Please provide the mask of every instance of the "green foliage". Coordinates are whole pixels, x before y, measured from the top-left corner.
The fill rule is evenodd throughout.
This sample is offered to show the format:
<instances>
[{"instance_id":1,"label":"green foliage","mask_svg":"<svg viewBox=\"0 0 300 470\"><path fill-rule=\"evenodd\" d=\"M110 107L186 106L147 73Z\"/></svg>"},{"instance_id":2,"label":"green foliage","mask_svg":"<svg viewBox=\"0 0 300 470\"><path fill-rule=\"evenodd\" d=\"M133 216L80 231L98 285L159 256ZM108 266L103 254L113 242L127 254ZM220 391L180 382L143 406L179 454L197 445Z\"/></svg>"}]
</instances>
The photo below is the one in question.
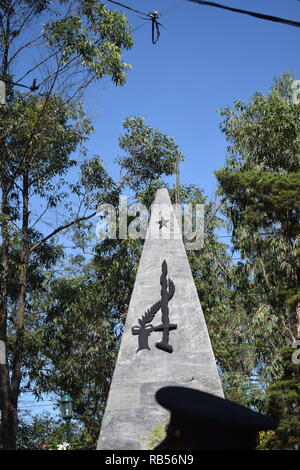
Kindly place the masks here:
<instances>
[{"instance_id":1,"label":"green foliage","mask_svg":"<svg viewBox=\"0 0 300 470\"><path fill-rule=\"evenodd\" d=\"M96 154L94 157L84 162L81 166L81 173L79 183L73 186L73 191L80 196L84 195L84 206L89 207L91 206L96 208L97 206L106 202L117 206L119 199L120 189L113 179L108 173L103 162Z\"/></svg>"},{"instance_id":2,"label":"green foliage","mask_svg":"<svg viewBox=\"0 0 300 470\"><path fill-rule=\"evenodd\" d=\"M103 408L104 400L108 392L109 384L109 378L112 374L116 352L116 339L114 333L116 322L113 316L107 310L97 283L93 279L89 279L92 275L92 271L88 272L86 268L86 275L72 279L58 279L52 282L50 291L44 307L46 315L40 321L40 327L35 329L35 335L40 335L40 345L35 358L32 357L29 377L35 384L35 390L42 392L54 392L58 395L65 391L69 391L76 403L80 404L81 410L80 422L84 422L91 435L96 439Z\"/></svg>"},{"instance_id":3,"label":"green foliage","mask_svg":"<svg viewBox=\"0 0 300 470\"><path fill-rule=\"evenodd\" d=\"M66 442L65 429L65 423L60 419L54 417L49 413L43 413L39 415L32 416L27 412L23 412L21 415L18 431L17 446L17 450L61 450ZM86 450L92 448L92 438L84 428L73 419L71 423L71 442L69 446L66 446L68 450Z\"/></svg>"},{"instance_id":4,"label":"green foliage","mask_svg":"<svg viewBox=\"0 0 300 470\"><path fill-rule=\"evenodd\" d=\"M131 31L125 16L95 0L76 0L68 2L64 0L24 0L19 2L0 2L1 22L7 26L0 38L0 78L6 81L7 105L0 108L0 130L2 141L0 160L0 180L2 195L1 216L1 289L0 336L7 346L9 371L1 368L0 399L3 425L1 429L4 448L15 448L15 427L11 410L16 411L20 390L33 390L38 397L44 391L59 391L69 388L74 398L81 403L81 421L85 427L85 434L94 442L97 435L114 362L118 338L122 325L120 319L125 314L134 268L128 275L129 267L135 266L134 257L136 247L125 240L120 249L113 244L103 247L102 267L107 275L104 279L93 263L84 266L79 254L71 260L71 268L83 269L81 277L54 279L53 269L61 257L63 249L54 238L77 220L74 240L78 243L80 230L86 230L86 239L90 228L85 219L94 216L97 203L104 201L117 202L120 188L106 172L102 160L97 157L83 164L79 178L74 181L74 167L76 163L70 154L81 148L83 157L88 156L83 144L93 129L78 100L91 82L106 76L117 85L123 85L130 66L122 60L123 51L132 47ZM27 86L26 94L17 92L16 83ZM120 292L107 285L114 281ZM30 86L36 76L38 88ZM40 47L40 54L35 54L37 43ZM18 64L16 75L11 70ZM59 210L64 216L59 222Z\"/></svg>"},{"instance_id":5,"label":"green foliage","mask_svg":"<svg viewBox=\"0 0 300 470\"><path fill-rule=\"evenodd\" d=\"M289 173L285 175L277 175L271 172L261 171L251 171L231 172L227 170L221 170L216 172L217 177L222 188L233 207L237 217L234 221L236 227L240 223L251 226L254 230L265 229L270 232L274 226L277 232L284 233L285 237L296 238L299 232L300 182L300 173Z\"/></svg>"},{"instance_id":6,"label":"green foliage","mask_svg":"<svg viewBox=\"0 0 300 470\"><path fill-rule=\"evenodd\" d=\"M133 44L130 26L125 15L115 10L108 9L105 4L98 0L73 0L67 2L63 0L23 0L18 2L17 6L12 2L0 2L0 13L3 23L8 26L0 40L0 52L3 60L0 66L0 73L7 81L8 98L14 94L12 83L17 81L9 70L17 60L24 79L33 72L42 78L38 82L39 89L47 95L57 92L71 98L85 89L88 84L95 80L108 77L117 85L124 85L126 78L126 72L131 69L130 65L124 62L122 58L123 51L131 48ZM37 59L35 52L36 42L43 38L43 54ZM33 61L28 68L28 55Z\"/></svg>"},{"instance_id":7,"label":"green foliage","mask_svg":"<svg viewBox=\"0 0 300 470\"><path fill-rule=\"evenodd\" d=\"M267 412L275 418L278 423L278 426L274 433L269 434L264 440L263 444L263 448L272 449L300 450L300 365L292 363L292 356L294 349L287 347L279 350L283 364L283 372L279 380L267 388L267 402L268 400Z\"/></svg>"},{"instance_id":8,"label":"green foliage","mask_svg":"<svg viewBox=\"0 0 300 470\"><path fill-rule=\"evenodd\" d=\"M281 424L275 434L264 436L262 445L271 448L299 448L299 385L298 369L293 369L281 349L290 344L294 329L294 310L299 282L299 266L296 262L298 225L300 106L291 102L291 78L287 76L282 80L277 80L268 97L256 92L248 104L236 101L233 108L223 110L224 121L221 128L229 142L226 166L218 171L219 193L226 198L223 209L233 228L233 249L239 251L243 260L233 267L226 246L216 238L215 231L223 222L214 215L214 205L207 201L199 187L189 185L180 187L181 203L205 204L206 237L203 251L187 253L206 319L217 362L227 397L276 416ZM9 84L9 106L0 108L0 131L3 136L1 159L1 185L10 187L7 206L1 215L1 224L9 229L8 352L11 369L15 347L15 318L21 284L20 273L24 266L24 245L22 221L22 179L28 176L31 195L46 203L47 209L61 208L75 219L72 195L79 198L79 208L94 210L99 201L117 204L121 188L127 186L134 191L134 199L150 206L156 189L166 185L160 177L174 174L176 161L184 159L174 139L147 125L142 118L125 118L119 144L125 155L116 159L125 174L118 183L112 180L99 156L83 163L77 183L69 172L75 164L69 155L83 145L93 129L80 104L71 99L92 80L108 75L116 85L123 85L129 66L122 61L122 51L131 47L131 34L125 17L94 0L68 2L60 0L55 16L50 9L56 2L22 1L18 21L31 9L37 21L44 12L47 20L42 33L47 42L50 72L36 95L17 94ZM23 389L32 391L38 396L45 392L69 392L76 402L78 426L74 426L74 448L94 448L99 429L142 248L142 240L106 240L99 242L87 261L84 256L85 242L90 238L89 223L77 223L72 241L83 250L83 254L68 258L69 265L63 267L70 275L53 276L50 271L62 255L62 248L53 241L44 240L42 230L35 226L44 216L35 214L35 224L27 230L26 248L35 247L28 260L22 368ZM19 424L19 448L39 448L48 441L55 448L63 439L62 423L43 417ZM149 446L154 447L164 436L164 426L159 426L149 438ZM20 37L21 29L10 33L11 42ZM3 1L0 10L4 16L9 13ZM3 74L14 82L14 77L3 67ZM1 54L7 45L4 40L0 45ZM263 392L268 386L267 401ZM175 191L170 190L173 202ZM29 207L30 213L37 199Z\"/></svg>"},{"instance_id":9,"label":"green foliage","mask_svg":"<svg viewBox=\"0 0 300 470\"><path fill-rule=\"evenodd\" d=\"M47 41L49 46L54 50L58 48L62 49L62 53L61 60L64 65L68 64L75 59L79 58L81 65L91 73L95 78L99 79L105 76L109 76L116 85L124 85L126 77L125 72L131 68L128 64L124 63L121 58L122 54L122 49L128 49L132 47L132 41L130 28L125 15L114 10L107 9L105 5L94 0L72 1L73 7L70 14L60 19L53 19L44 26L44 36Z\"/></svg>"},{"instance_id":10,"label":"green foliage","mask_svg":"<svg viewBox=\"0 0 300 470\"><path fill-rule=\"evenodd\" d=\"M252 350L252 386L245 392L250 404L279 418L279 426L276 432L262 435L260 448L295 448L298 444L299 428L294 419L292 409L295 405L295 393L299 393L291 367L291 353L289 361L284 353L294 340L296 322L295 305L298 299L299 273L298 243L299 229L299 180L300 106L292 102L291 76L286 75L277 80L267 97L257 92L246 105L237 99L232 109L228 107L221 112L225 118L221 126L229 144L226 165L215 173L219 183L219 194L224 198L223 213L227 216L233 231L233 249L240 253L242 260L235 268L235 287L240 302L244 307L246 315L243 320L243 325L247 325L241 347L248 341ZM291 400L282 400L285 386L291 388L288 394ZM257 383L257 393L252 397L250 392ZM267 395L260 393L267 388Z\"/></svg>"},{"instance_id":11,"label":"green foliage","mask_svg":"<svg viewBox=\"0 0 300 470\"><path fill-rule=\"evenodd\" d=\"M115 240L105 239L97 244L90 260L86 262L84 256L75 255L69 259L70 273L79 271L81 275L71 274L71 278L58 277L47 284L47 293L36 299L36 305L42 314L36 317L36 322L26 334L26 358L25 365L28 369L28 386L38 396L42 393L53 391L59 394L64 391L69 392L76 403L80 404L80 414L78 418L83 425L95 445L106 401L119 343L119 339L126 316L143 243L142 239L134 240L128 238L124 240ZM81 166L81 178L78 184L72 185L72 191L79 196L87 194L82 204L93 204L105 201L117 205L121 184L116 184L107 173L101 160L96 156ZM146 179L140 181L141 185L154 184L169 161L160 153L154 166L149 169ZM82 224L74 229L73 242L84 249L84 239L89 240L89 224ZM136 177L129 174L127 184ZM164 157L164 164L159 161Z\"/></svg>"},{"instance_id":12,"label":"green foliage","mask_svg":"<svg viewBox=\"0 0 300 470\"><path fill-rule=\"evenodd\" d=\"M64 426L61 420L56 419L49 413L45 413L31 417L29 413L23 413L20 417L20 421L18 430L17 445L17 450L41 450L48 447L54 447L59 443L64 441Z\"/></svg>"},{"instance_id":13,"label":"green foliage","mask_svg":"<svg viewBox=\"0 0 300 470\"><path fill-rule=\"evenodd\" d=\"M236 100L232 108L227 107L221 111L221 115L225 117L221 125L221 130L225 135L228 142L228 154L226 166L231 171L263 170L278 173L294 172L299 170L300 118L300 106L286 99L286 90L283 94L282 89L287 89L291 82L289 78L285 78L285 80L281 80L282 86L279 86L279 81L276 82L275 86L266 97L261 93L255 93L251 99L250 103L244 103L240 100Z\"/></svg>"},{"instance_id":14,"label":"green foliage","mask_svg":"<svg viewBox=\"0 0 300 470\"><path fill-rule=\"evenodd\" d=\"M48 189L53 193L54 186L50 182L52 178L65 174L69 168L75 164L74 160L70 159L70 154L76 150L87 138L92 131L92 127L89 121L85 116L80 104L70 104L66 105L62 98L56 95L46 98L40 95L28 97L18 95L8 107L0 107L0 131L4 137L2 151L5 156L9 169L16 178L28 170L31 175L30 183L34 186L35 190L40 196L45 197ZM51 202L55 202L54 195Z\"/></svg>"},{"instance_id":15,"label":"green foliage","mask_svg":"<svg viewBox=\"0 0 300 470\"><path fill-rule=\"evenodd\" d=\"M57 279L48 286L48 295L41 299L41 309L44 313L40 326L36 331L41 341L39 353L34 359L31 355L30 377L37 393L54 390L58 393L63 389L68 391L83 410L80 420L93 438L95 444L104 408L118 348L120 335L125 321L144 240L128 239L122 240L104 240L97 244L92 259L87 263L78 259L81 275L70 279ZM189 256L198 291L202 301L218 363L223 375L227 370L235 374L240 364L246 364L245 357L241 355L239 335L232 326L231 305L235 304L227 276L204 249L202 254L190 252ZM208 225L206 247L210 247L221 262L230 270L230 258L226 253L226 246L216 241L213 230L220 222L213 216L214 210L213 204L206 203L206 214ZM201 190L193 185L181 187L180 196L183 203L204 203L205 199ZM153 201L153 192L156 188L157 180L152 180L146 191L138 193L138 200L149 206ZM223 353L230 341L231 349L225 357ZM239 316L234 321L238 329ZM248 380L247 372L252 368L248 367L244 380ZM81 237L86 233L82 226ZM174 198L174 192L170 189L171 197Z\"/></svg>"},{"instance_id":16,"label":"green foliage","mask_svg":"<svg viewBox=\"0 0 300 470\"><path fill-rule=\"evenodd\" d=\"M124 177L129 187L137 191L146 186L154 179L158 179L161 175L170 175L175 173L175 164L176 160L183 160L183 156L178 147L175 143L174 139L163 134L158 130L146 125L143 118L139 117L129 117L124 120L123 126L126 133L119 138L119 146L127 155L116 159L122 169L126 170L126 176Z\"/></svg>"}]
</instances>

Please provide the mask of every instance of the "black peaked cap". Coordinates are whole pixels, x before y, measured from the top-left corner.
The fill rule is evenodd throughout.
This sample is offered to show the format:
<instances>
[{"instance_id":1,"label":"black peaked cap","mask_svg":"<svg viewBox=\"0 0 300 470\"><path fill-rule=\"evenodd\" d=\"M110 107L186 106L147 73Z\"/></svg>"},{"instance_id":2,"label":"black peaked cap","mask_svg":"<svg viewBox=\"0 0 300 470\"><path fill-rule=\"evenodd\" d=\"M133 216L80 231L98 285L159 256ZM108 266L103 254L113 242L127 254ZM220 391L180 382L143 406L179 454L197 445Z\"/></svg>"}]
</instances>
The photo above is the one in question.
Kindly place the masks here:
<instances>
[{"instance_id":1,"label":"black peaked cap","mask_svg":"<svg viewBox=\"0 0 300 470\"><path fill-rule=\"evenodd\" d=\"M266 430L276 428L276 423L271 417L261 414L229 400L215 396L211 394L190 388L175 386L169 386L159 389L156 393L156 399L159 404L171 412L171 419L188 421L199 427L203 423L214 424L220 427L227 428L232 427L252 431Z\"/></svg>"}]
</instances>

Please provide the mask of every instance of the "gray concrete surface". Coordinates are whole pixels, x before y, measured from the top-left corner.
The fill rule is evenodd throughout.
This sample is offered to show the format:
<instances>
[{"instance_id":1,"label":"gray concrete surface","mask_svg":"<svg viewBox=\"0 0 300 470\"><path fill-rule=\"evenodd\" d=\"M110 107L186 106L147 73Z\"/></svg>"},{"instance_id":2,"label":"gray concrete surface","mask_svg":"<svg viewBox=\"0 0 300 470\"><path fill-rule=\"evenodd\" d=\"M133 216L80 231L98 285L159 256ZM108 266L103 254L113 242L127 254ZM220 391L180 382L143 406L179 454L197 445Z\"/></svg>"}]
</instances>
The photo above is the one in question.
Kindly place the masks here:
<instances>
[{"instance_id":1,"label":"gray concrete surface","mask_svg":"<svg viewBox=\"0 0 300 470\"><path fill-rule=\"evenodd\" d=\"M151 217L127 316L126 322L100 433L97 449L116 450L132 450L145 449L147 445L147 437L155 427L168 421L168 412L155 403L154 394L160 388L167 385L179 385L191 387L223 397L223 393L204 317L180 233L167 190L163 188L157 191L154 204L161 204L163 218L170 220L168 228L162 227L159 233L162 238L158 239L157 209ZM138 336L132 335L132 327L136 325L146 310L161 298L160 278L162 271L162 263L165 259L168 267L168 276L175 284L175 294L169 302L169 322L177 324L177 329L169 332L169 341L173 348L173 352L169 353L156 348L155 343L161 340L162 332L152 332L149 337L149 349L136 352L138 347ZM161 312L158 311L151 325L155 326L161 324Z\"/></svg>"}]
</instances>

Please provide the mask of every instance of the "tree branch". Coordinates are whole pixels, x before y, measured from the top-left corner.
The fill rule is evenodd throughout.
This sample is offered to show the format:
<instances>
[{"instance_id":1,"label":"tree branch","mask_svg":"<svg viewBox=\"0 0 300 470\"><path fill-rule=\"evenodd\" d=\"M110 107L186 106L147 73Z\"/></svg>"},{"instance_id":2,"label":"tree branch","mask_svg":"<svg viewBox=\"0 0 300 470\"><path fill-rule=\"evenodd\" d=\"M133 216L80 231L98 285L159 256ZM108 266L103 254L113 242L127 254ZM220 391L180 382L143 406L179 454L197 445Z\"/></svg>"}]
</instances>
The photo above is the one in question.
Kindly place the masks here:
<instances>
[{"instance_id":1,"label":"tree branch","mask_svg":"<svg viewBox=\"0 0 300 470\"><path fill-rule=\"evenodd\" d=\"M31 253L35 251L40 245L48 240L54 236L58 233L78 223L89 219L95 216L96 215L96 211L87 216L79 217L72 221L62 225L54 230L49 234L42 239L31 247L29 251L29 253Z\"/></svg>"},{"instance_id":2,"label":"tree branch","mask_svg":"<svg viewBox=\"0 0 300 470\"><path fill-rule=\"evenodd\" d=\"M60 51L60 49L58 49L58 50L52 53L46 58L41 61L33 67L27 71L24 75L19 78L15 83L16 84L20 83L22 80L36 69L53 57L59 53ZM54 74L57 72L53 73Z\"/></svg>"},{"instance_id":3,"label":"tree branch","mask_svg":"<svg viewBox=\"0 0 300 470\"><path fill-rule=\"evenodd\" d=\"M40 35L24 44L18 48L10 58L8 62L8 64L9 66L12 62L21 51L26 48L33 44L36 41L42 38L43 36L44 35Z\"/></svg>"},{"instance_id":4,"label":"tree branch","mask_svg":"<svg viewBox=\"0 0 300 470\"><path fill-rule=\"evenodd\" d=\"M23 21L17 31L17 35L19 35L23 28L30 19L30 18L34 12L34 8L32 8L29 12L28 14ZM10 41L10 45L11 44L13 40L14 40L16 36L13 35Z\"/></svg>"},{"instance_id":5,"label":"tree branch","mask_svg":"<svg viewBox=\"0 0 300 470\"><path fill-rule=\"evenodd\" d=\"M226 268L223 266L222 265L216 258L210 249L208 249L208 251L213 259L219 267L227 276L232 283L232 279Z\"/></svg>"}]
</instances>

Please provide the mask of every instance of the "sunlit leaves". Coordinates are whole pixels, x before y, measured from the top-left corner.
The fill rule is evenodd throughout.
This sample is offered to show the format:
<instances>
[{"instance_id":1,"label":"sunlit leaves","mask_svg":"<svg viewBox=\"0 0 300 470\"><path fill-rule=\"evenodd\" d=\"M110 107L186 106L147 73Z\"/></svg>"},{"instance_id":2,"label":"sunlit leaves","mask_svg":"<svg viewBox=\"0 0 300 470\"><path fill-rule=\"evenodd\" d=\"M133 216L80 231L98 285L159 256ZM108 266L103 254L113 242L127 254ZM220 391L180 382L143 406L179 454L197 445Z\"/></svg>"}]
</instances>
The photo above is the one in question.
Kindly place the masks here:
<instances>
[{"instance_id":1,"label":"sunlit leaves","mask_svg":"<svg viewBox=\"0 0 300 470\"><path fill-rule=\"evenodd\" d=\"M119 165L127 172L124 178L129 186L133 189L137 190L154 180L164 175L170 175L175 173L175 166L176 160L183 160L183 155L172 137L167 136L157 129L145 124L143 117L129 117L124 120L123 126L125 133L119 137L119 145L126 155L116 158Z\"/></svg>"},{"instance_id":2,"label":"sunlit leaves","mask_svg":"<svg viewBox=\"0 0 300 470\"><path fill-rule=\"evenodd\" d=\"M228 145L228 152L227 167L236 170L247 170L254 169L266 171L273 171L279 174L299 170L300 132L300 105L296 105L289 101L278 92L282 89L277 85L266 97L261 93L255 93L249 103L244 103L239 100L235 101L232 108L228 107L220 112L225 118L221 124L221 129L227 139Z\"/></svg>"},{"instance_id":3,"label":"sunlit leaves","mask_svg":"<svg viewBox=\"0 0 300 470\"><path fill-rule=\"evenodd\" d=\"M107 9L105 5L98 2L90 1L74 2L72 13L66 17L58 19L53 19L44 26L44 34L50 48L59 48L62 54L61 59L64 64L69 64L73 61L79 60L84 69L90 72L95 79L101 78L108 75L116 85L124 85L126 77L126 71L131 69L129 65L122 61L122 51L132 47L132 41L130 29L125 15L114 10Z\"/></svg>"},{"instance_id":4,"label":"sunlit leaves","mask_svg":"<svg viewBox=\"0 0 300 470\"><path fill-rule=\"evenodd\" d=\"M261 384L269 384L278 379L283 372L284 365L280 357L280 348L290 345L295 335L295 306L300 297L296 295L299 284L299 263L297 255L297 238L299 234L299 201L300 105L292 103L291 76L286 75L276 80L269 94L255 93L248 104L239 100L235 101L233 107L227 107L221 112L225 118L221 126L229 144L227 161L224 167L216 173L219 184L219 192L225 199L223 210L230 222L233 230L233 246L244 260L236 266L235 279L240 298L245 297L244 305L251 322L248 332L255 355L255 367L253 371Z\"/></svg>"}]
</instances>

